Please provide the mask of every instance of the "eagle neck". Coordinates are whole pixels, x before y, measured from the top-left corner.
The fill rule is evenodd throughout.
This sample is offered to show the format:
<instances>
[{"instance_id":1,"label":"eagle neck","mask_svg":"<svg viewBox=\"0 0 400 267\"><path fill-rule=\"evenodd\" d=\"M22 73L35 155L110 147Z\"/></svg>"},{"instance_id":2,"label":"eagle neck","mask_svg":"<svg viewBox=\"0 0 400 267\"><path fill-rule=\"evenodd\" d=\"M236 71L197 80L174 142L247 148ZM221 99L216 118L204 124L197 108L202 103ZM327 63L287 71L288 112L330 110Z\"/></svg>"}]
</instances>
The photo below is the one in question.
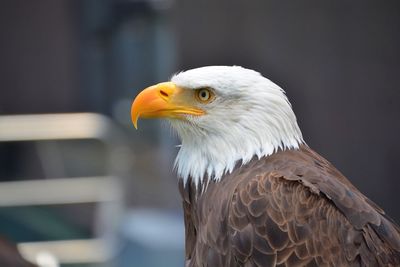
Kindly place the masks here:
<instances>
[{"instance_id":1,"label":"eagle neck","mask_svg":"<svg viewBox=\"0 0 400 267\"><path fill-rule=\"evenodd\" d=\"M265 142L260 146L260 140L252 138L241 138L241 140L233 140L227 137L223 139L217 136L211 134L203 138L182 138L182 144L175 161L175 167L180 178L183 180L185 186L189 181L197 186L201 185L205 188L204 184L211 181L218 182L228 174L232 173L233 170L246 164L254 158L260 158L269 156L280 150L293 149L298 149L303 142L302 138L286 138L286 142L283 142L282 139L277 139L270 142Z\"/></svg>"}]
</instances>

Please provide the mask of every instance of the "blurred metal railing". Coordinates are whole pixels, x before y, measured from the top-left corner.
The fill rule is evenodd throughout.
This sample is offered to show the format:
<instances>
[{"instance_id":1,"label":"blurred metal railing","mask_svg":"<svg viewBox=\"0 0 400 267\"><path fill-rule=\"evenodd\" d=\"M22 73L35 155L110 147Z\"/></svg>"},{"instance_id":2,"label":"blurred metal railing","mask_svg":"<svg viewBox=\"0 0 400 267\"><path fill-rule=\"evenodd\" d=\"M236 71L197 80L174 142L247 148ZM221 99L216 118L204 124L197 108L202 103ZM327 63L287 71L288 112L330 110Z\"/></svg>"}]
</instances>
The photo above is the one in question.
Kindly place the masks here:
<instances>
[{"instance_id":1,"label":"blurred metal railing","mask_svg":"<svg viewBox=\"0 0 400 267\"><path fill-rule=\"evenodd\" d=\"M61 178L54 179L7 182L0 182L0 207L6 207L30 205L46 205L67 204L90 203L109 201L114 201L118 199L118 192L115 191L114 185L115 177L100 176L98 177L87 177ZM19 196L15 196L17 192Z\"/></svg>"},{"instance_id":2,"label":"blurred metal railing","mask_svg":"<svg viewBox=\"0 0 400 267\"><path fill-rule=\"evenodd\" d=\"M48 179L8 182L0 182L0 207L65 204L84 203L95 203L100 206L96 209L96 227L99 233L93 239L81 240L67 240L19 243L18 247L24 257L33 262L40 264L40 258L44 255L50 255L59 263L94 263L105 262L110 256L110 249L106 249L112 237L116 219L121 209L121 187L119 178L112 175L107 175L96 177L83 177ZM37 142L53 140L52 141L79 139L93 139L101 142L112 152L113 148L123 145L123 138L110 119L104 116L92 113L77 113L73 114L16 115L0 116L0 142L32 141Z\"/></svg>"},{"instance_id":3,"label":"blurred metal railing","mask_svg":"<svg viewBox=\"0 0 400 267\"><path fill-rule=\"evenodd\" d=\"M73 113L69 114L53 114L31 115L16 115L0 116L0 142L15 141L29 141L52 140L81 139L97 139L106 143L109 144L113 142L111 137L117 134L111 121L106 117L102 115L93 113Z\"/></svg>"}]
</instances>

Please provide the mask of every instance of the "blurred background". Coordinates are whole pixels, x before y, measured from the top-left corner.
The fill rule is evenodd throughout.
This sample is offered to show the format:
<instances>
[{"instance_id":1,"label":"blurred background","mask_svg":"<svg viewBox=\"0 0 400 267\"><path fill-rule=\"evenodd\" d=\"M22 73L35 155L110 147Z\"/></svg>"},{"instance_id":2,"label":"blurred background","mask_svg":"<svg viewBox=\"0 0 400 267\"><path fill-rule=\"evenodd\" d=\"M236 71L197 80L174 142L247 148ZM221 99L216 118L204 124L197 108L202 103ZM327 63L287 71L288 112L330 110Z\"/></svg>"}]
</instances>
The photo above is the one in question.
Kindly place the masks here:
<instances>
[{"instance_id":1,"label":"blurred background","mask_svg":"<svg viewBox=\"0 0 400 267\"><path fill-rule=\"evenodd\" d=\"M28 259L45 267L66 266L183 266L184 235L180 198L172 165L179 143L159 121L140 121L139 130L135 132L130 121L130 103L140 90L155 83L168 80L174 72L207 65L240 65L257 70L285 89L290 99L307 143L334 164L365 194L384 209L394 219L400 223L399 194L400 104L400 2L395 0L330 1L326 0L288 1L257 0L252 1L114 0L2 0L0 7L0 235L18 243L19 250Z\"/></svg>"}]
</instances>

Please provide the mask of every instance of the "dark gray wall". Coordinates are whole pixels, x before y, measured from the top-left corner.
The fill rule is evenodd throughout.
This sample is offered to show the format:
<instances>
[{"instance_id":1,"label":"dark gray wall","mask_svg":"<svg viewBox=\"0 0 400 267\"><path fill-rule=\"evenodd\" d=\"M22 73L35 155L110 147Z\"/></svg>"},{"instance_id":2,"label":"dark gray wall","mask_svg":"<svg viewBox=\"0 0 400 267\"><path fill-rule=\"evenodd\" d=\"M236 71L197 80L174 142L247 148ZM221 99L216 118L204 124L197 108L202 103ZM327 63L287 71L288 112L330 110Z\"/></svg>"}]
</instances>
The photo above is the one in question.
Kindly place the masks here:
<instances>
[{"instance_id":1,"label":"dark gray wall","mask_svg":"<svg viewBox=\"0 0 400 267\"><path fill-rule=\"evenodd\" d=\"M212 1L189 1L179 0L174 9L175 24L178 35L179 67L184 69L213 64L242 65L259 71L285 89L293 105L306 141L309 145L329 160L351 180L359 189L385 209L391 216L400 221L399 195L400 183L399 167L400 131L400 1L321 1L317 0L303 1Z\"/></svg>"},{"instance_id":2,"label":"dark gray wall","mask_svg":"<svg viewBox=\"0 0 400 267\"><path fill-rule=\"evenodd\" d=\"M8 0L0 2L0 114L59 112L64 112L77 109L79 105L79 91L77 65L78 59L77 55L78 47L76 28L77 22L72 5L73 1L63 0L54 1L50 0L33 1L15 0Z\"/></svg>"}]
</instances>

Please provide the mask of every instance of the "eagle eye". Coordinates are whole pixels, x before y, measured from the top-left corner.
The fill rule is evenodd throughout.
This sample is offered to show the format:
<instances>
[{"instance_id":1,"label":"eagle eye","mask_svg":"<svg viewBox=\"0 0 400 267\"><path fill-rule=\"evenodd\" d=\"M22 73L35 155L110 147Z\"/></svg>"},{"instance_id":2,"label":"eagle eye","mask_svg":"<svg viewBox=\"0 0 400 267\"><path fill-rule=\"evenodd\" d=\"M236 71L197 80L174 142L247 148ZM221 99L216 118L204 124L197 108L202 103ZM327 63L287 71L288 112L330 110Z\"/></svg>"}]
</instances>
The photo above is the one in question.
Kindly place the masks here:
<instances>
[{"instance_id":1,"label":"eagle eye","mask_svg":"<svg viewBox=\"0 0 400 267\"><path fill-rule=\"evenodd\" d=\"M195 93L197 100L203 103L209 103L214 98L214 94L210 89L206 88L196 89Z\"/></svg>"}]
</instances>

